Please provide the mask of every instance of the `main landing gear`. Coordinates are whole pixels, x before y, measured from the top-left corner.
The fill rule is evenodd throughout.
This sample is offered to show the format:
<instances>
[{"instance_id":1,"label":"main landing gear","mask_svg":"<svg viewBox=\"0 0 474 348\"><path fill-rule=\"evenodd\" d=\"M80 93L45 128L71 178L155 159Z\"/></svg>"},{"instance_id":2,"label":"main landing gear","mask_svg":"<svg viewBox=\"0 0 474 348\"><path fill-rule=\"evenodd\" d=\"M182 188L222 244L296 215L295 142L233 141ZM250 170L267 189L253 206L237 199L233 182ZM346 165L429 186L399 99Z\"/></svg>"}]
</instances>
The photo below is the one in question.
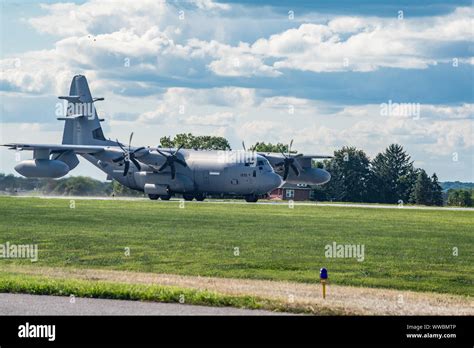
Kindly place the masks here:
<instances>
[{"instance_id":1,"label":"main landing gear","mask_svg":"<svg viewBox=\"0 0 474 348\"><path fill-rule=\"evenodd\" d=\"M161 198L161 200L170 200L171 196L172 195L161 195L161 196L157 194L148 194L148 197L152 200L158 200L158 198Z\"/></svg>"},{"instance_id":2,"label":"main landing gear","mask_svg":"<svg viewBox=\"0 0 474 348\"><path fill-rule=\"evenodd\" d=\"M204 201L205 197L203 194L194 194L196 195L190 194L183 194L183 199L187 201L193 201L191 200L196 199L198 201Z\"/></svg>"},{"instance_id":3,"label":"main landing gear","mask_svg":"<svg viewBox=\"0 0 474 348\"><path fill-rule=\"evenodd\" d=\"M249 195L245 196L245 201L250 203L254 203L258 201L258 196L256 195Z\"/></svg>"}]
</instances>

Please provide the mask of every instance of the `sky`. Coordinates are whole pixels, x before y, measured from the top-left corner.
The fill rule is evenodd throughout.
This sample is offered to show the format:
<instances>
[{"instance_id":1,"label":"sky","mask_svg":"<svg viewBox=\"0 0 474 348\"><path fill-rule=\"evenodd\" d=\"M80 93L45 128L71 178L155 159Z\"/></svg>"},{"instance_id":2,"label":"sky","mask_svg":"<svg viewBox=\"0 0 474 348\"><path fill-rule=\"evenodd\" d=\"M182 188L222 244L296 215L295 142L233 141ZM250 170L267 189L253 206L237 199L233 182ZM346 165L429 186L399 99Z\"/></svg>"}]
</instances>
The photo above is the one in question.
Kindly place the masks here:
<instances>
[{"instance_id":1,"label":"sky","mask_svg":"<svg viewBox=\"0 0 474 348\"><path fill-rule=\"evenodd\" d=\"M473 86L473 9L470 1L358 1L355 7L353 1L243 1L213 2L209 0L185 1L126 0L52 1L37 2L1 0L0 87L0 142L61 143L63 122L55 119L60 95L67 95L72 77L80 73L87 77L93 96L106 98L97 107L106 137L127 141L130 132L134 132L134 145L158 145L160 137L190 132L196 135L215 135L227 137L233 149L240 149L243 140L248 146L258 141L287 143L294 138L294 148L303 153L329 154L345 145L361 148L372 158L392 143L400 143L411 156L415 166L423 168L430 174L436 172L441 181L474 181ZM82 159L81 164L69 174L91 176L104 181L106 175ZM0 172L14 173L15 152L2 148L0 152ZM31 158L32 154L26 151L21 153L21 159Z\"/></svg>"}]
</instances>

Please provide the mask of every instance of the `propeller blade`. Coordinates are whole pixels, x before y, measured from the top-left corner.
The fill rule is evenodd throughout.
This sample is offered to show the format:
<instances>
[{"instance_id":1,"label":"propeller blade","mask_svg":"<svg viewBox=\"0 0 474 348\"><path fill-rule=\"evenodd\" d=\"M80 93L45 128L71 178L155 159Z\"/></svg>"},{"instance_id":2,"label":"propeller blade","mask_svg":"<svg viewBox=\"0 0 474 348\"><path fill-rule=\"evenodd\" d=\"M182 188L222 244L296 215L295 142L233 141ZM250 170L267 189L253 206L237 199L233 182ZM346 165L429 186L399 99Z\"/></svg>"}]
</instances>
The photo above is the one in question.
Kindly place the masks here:
<instances>
[{"instance_id":1,"label":"propeller blade","mask_svg":"<svg viewBox=\"0 0 474 348\"><path fill-rule=\"evenodd\" d=\"M245 152L246 150L247 152L244 141L242 141L242 146Z\"/></svg>"},{"instance_id":2,"label":"propeller blade","mask_svg":"<svg viewBox=\"0 0 474 348\"><path fill-rule=\"evenodd\" d=\"M124 169L123 176L126 176L128 172L129 168L129 161L126 161L124 162L125 166L124 164Z\"/></svg>"},{"instance_id":3,"label":"propeller blade","mask_svg":"<svg viewBox=\"0 0 474 348\"><path fill-rule=\"evenodd\" d=\"M298 177L300 174L300 172L297 167L293 164L290 165L293 170Z\"/></svg>"},{"instance_id":4,"label":"propeller blade","mask_svg":"<svg viewBox=\"0 0 474 348\"><path fill-rule=\"evenodd\" d=\"M133 157L130 158L130 159L135 166L140 172L141 168L141 167L138 161Z\"/></svg>"},{"instance_id":5,"label":"propeller blade","mask_svg":"<svg viewBox=\"0 0 474 348\"><path fill-rule=\"evenodd\" d=\"M284 182L287 178L289 173L289 166L285 165L284 173L283 178Z\"/></svg>"},{"instance_id":6,"label":"propeller blade","mask_svg":"<svg viewBox=\"0 0 474 348\"><path fill-rule=\"evenodd\" d=\"M174 180L176 175L176 169L174 163L175 162L172 162L168 165L170 165L171 171L171 179Z\"/></svg>"},{"instance_id":7,"label":"propeller blade","mask_svg":"<svg viewBox=\"0 0 474 348\"><path fill-rule=\"evenodd\" d=\"M144 147L139 147L139 148L133 151L133 153L136 153L146 148Z\"/></svg>"},{"instance_id":8,"label":"propeller blade","mask_svg":"<svg viewBox=\"0 0 474 348\"><path fill-rule=\"evenodd\" d=\"M126 152L126 150L118 140L117 138L116 141L120 148L125 152Z\"/></svg>"},{"instance_id":9,"label":"propeller blade","mask_svg":"<svg viewBox=\"0 0 474 348\"><path fill-rule=\"evenodd\" d=\"M291 149L293 142L293 138L290 142L288 149L288 155L289 157L291 153Z\"/></svg>"},{"instance_id":10,"label":"propeller blade","mask_svg":"<svg viewBox=\"0 0 474 348\"><path fill-rule=\"evenodd\" d=\"M135 133L131 132L129 140L129 151L130 153L131 145L131 144L133 136L133 134Z\"/></svg>"},{"instance_id":11,"label":"propeller blade","mask_svg":"<svg viewBox=\"0 0 474 348\"><path fill-rule=\"evenodd\" d=\"M181 144L174 153L175 156L182 148L183 148L184 144Z\"/></svg>"},{"instance_id":12,"label":"propeller blade","mask_svg":"<svg viewBox=\"0 0 474 348\"><path fill-rule=\"evenodd\" d=\"M168 162L167 161L162 165L161 166L158 170L160 172L164 170L168 165Z\"/></svg>"},{"instance_id":13,"label":"propeller blade","mask_svg":"<svg viewBox=\"0 0 474 348\"><path fill-rule=\"evenodd\" d=\"M165 157L168 157L170 155L166 154L158 149L156 149L158 153Z\"/></svg>"},{"instance_id":14,"label":"propeller blade","mask_svg":"<svg viewBox=\"0 0 474 348\"><path fill-rule=\"evenodd\" d=\"M187 166L186 162L178 158L176 158L175 161L176 162L185 167L187 167Z\"/></svg>"},{"instance_id":15,"label":"propeller blade","mask_svg":"<svg viewBox=\"0 0 474 348\"><path fill-rule=\"evenodd\" d=\"M123 155L111 161L115 163L123 161L125 159L125 155Z\"/></svg>"}]
</instances>

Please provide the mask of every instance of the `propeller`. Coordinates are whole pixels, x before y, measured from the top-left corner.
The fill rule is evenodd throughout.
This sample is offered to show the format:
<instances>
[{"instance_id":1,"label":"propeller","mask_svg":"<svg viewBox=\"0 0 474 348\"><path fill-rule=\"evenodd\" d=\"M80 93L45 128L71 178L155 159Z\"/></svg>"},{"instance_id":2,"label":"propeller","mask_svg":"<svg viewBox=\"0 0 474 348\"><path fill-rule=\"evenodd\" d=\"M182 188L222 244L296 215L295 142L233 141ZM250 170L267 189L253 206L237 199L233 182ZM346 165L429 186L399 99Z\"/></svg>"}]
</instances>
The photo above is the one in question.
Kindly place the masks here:
<instances>
[{"instance_id":1,"label":"propeller","mask_svg":"<svg viewBox=\"0 0 474 348\"><path fill-rule=\"evenodd\" d=\"M128 149L126 148L117 140L117 143L124 153L119 157L113 160L114 163L121 162L125 163L124 164L124 169L123 176L126 176L129 170L130 164L131 161L140 172L141 168L141 167L138 161L136 160L135 155L138 152L146 148L144 147L140 147L132 151L131 148L131 143L133 136L133 131L130 136L129 141Z\"/></svg>"},{"instance_id":2,"label":"propeller","mask_svg":"<svg viewBox=\"0 0 474 348\"><path fill-rule=\"evenodd\" d=\"M170 154L163 152L158 149L156 149L158 153L165 157L166 161L165 162L158 170L159 172L163 171L166 167L170 167L171 171L171 176L172 180L174 180L176 176L176 168L175 163L177 163L183 166L183 167L187 167L187 166L186 162L181 159L177 156L178 153L184 145L180 145L176 150L174 153Z\"/></svg>"},{"instance_id":3,"label":"propeller","mask_svg":"<svg viewBox=\"0 0 474 348\"><path fill-rule=\"evenodd\" d=\"M281 152L284 157L283 161L280 162L274 165L279 167L284 165L284 173L283 178L284 182L288 177L290 168L292 169L294 173L298 176L300 175L300 171L296 165L295 163L298 163L294 160L298 157L302 156L302 154L298 154L294 156L291 156L291 148L293 143L293 139L292 139L288 147L288 152L286 155L282 150Z\"/></svg>"},{"instance_id":4,"label":"propeller","mask_svg":"<svg viewBox=\"0 0 474 348\"><path fill-rule=\"evenodd\" d=\"M255 152L255 148L258 143L256 144L255 145L250 147L249 152ZM242 141L242 145L244 152L247 152L246 145L245 147L245 143L246 142Z\"/></svg>"}]
</instances>

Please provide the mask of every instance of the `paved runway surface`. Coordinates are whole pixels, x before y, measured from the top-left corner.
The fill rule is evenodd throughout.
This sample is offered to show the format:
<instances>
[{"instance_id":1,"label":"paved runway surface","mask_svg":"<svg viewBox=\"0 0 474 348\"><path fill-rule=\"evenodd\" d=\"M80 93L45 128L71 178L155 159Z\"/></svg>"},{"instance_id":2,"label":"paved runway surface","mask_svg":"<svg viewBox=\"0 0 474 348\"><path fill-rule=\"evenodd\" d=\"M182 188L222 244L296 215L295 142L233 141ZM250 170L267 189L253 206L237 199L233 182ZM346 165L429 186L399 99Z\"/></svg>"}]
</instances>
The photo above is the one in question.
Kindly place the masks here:
<instances>
[{"instance_id":1,"label":"paved runway surface","mask_svg":"<svg viewBox=\"0 0 474 348\"><path fill-rule=\"evenodd\" d=\"M75 298L73 303L70 297L20 294L12 294L0 293L0 315L280 315L277 313L260 310L250 310L227 307L216 307L200 306L172 303L163 303L132 301L103 299L83 298Z\"/></svg>"},{"instance_id":2,"label":"paved runway surface","mask_svg":"<svg viewBox=\"0 0 474 348\"><path fill-rule=\"evenodd\" d=\"M312 206L316 207L321 206L327 206L345 208L361 208L384 209L399 209L422 210L434 210L457 211L470 211L474 212L474 208L464 207L450 207L420 206L390 204L338 203L314 202L302 201L304 202L292 202L296 206ZM62 196L42 196L22 195L14 196L15 197L52 199L83 200L107 200L130 201L149 201L149 198L125 197L108 197ZM289 205L289 201L261 201L254 203L248 203L243 200L225 200L213 199L202 202L193 201L185 202L187 204L238 204L261 205ZM175 204L182 200L178 198L173 198L168 201L159 201L164 203Z\"/></svg>"}]
</instances>

